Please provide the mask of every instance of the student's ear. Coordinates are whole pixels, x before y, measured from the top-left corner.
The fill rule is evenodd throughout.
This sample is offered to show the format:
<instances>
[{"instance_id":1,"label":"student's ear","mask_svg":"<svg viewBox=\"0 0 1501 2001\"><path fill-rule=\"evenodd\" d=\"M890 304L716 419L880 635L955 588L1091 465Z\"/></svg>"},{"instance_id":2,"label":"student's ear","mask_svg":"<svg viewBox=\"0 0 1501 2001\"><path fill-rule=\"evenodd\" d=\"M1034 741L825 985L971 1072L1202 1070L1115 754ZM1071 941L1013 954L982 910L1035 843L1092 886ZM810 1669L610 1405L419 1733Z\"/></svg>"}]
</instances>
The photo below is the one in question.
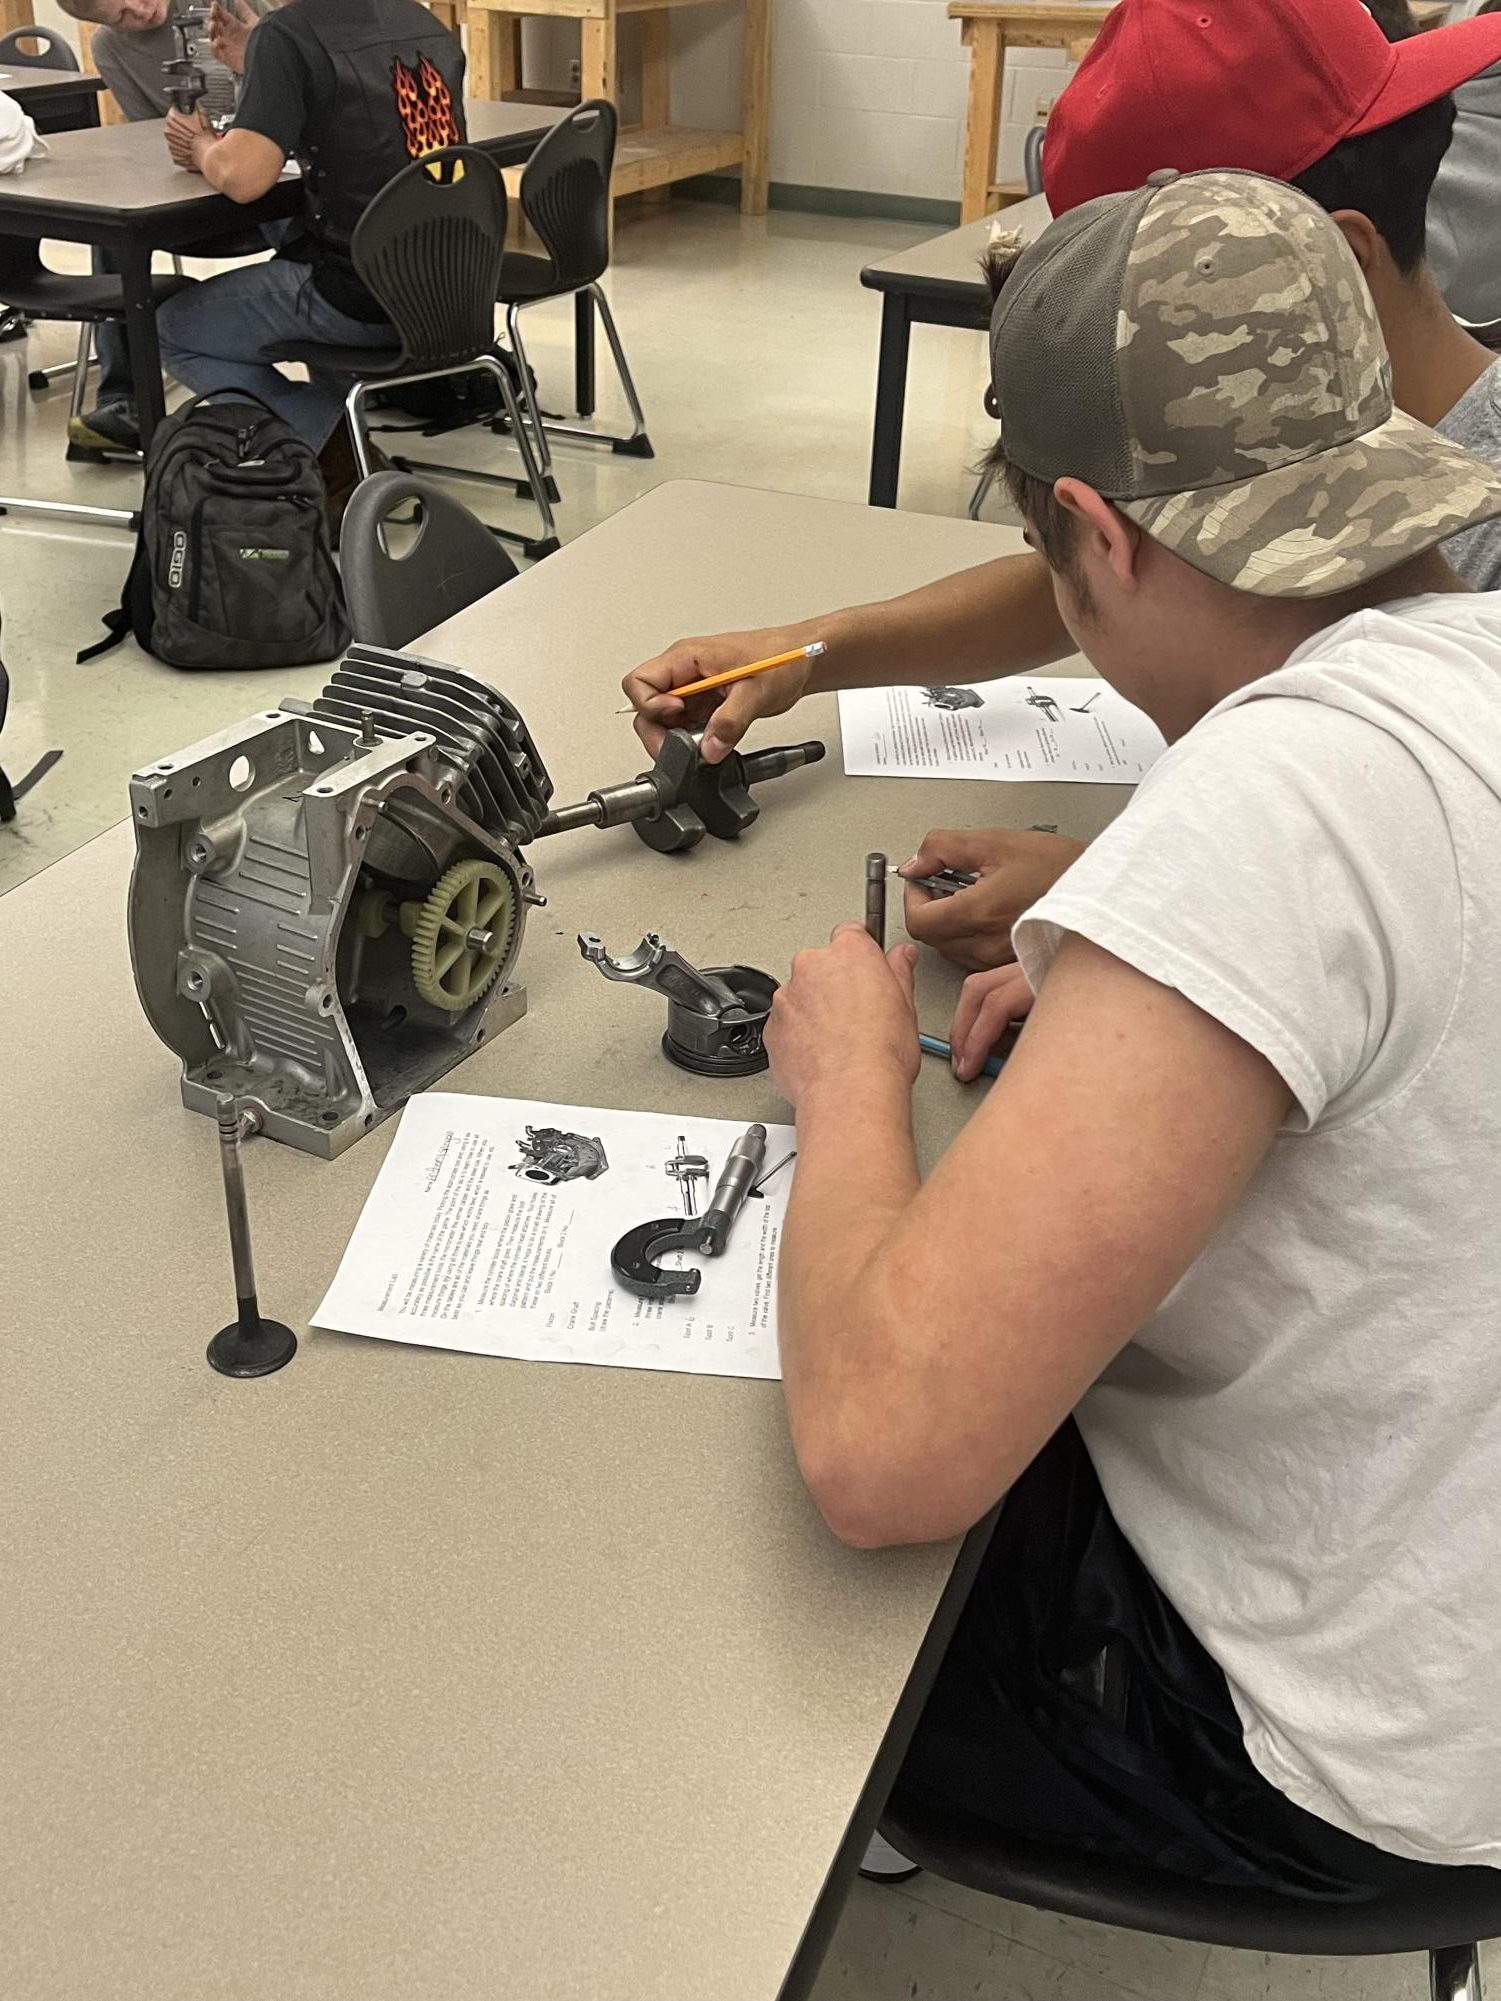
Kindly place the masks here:
<instances>
[{"instance_id":1,"label":"student's ear","mask_svg":"<svg viewBox=\"0 0 1501 2001\"><path fill-rule=\"evenodd\" d=\"M1359 211L1347 209L1333 212L1331 218L1344 236L1367 280L1380 264L1389 260L1390 254L1384 239L1369 218Z\"/></svg>"},{"instance_id":2,"label":"student's ear","mask_svg":"<svg viewBox=\"0 0 1501 2001\"><path fill-rule=\"evenodd\" d=\"M1141 530L1094 489L1080 480L1066 476L1054 484L1054 499L1066 510L1077 517L1087 541L1093 540L1096 560L1106 563L1122 587L1133 587L1136 581Z\"/></svg>"}]
</instances>

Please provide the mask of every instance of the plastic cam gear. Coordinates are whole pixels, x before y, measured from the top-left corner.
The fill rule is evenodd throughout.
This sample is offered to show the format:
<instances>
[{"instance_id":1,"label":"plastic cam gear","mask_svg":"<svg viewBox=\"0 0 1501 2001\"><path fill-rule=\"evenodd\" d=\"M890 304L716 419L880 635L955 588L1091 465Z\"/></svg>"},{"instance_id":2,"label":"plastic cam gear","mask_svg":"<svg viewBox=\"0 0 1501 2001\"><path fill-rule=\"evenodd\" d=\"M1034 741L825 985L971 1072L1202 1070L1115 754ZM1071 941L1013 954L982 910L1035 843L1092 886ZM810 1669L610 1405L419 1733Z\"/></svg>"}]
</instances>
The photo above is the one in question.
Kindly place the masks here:
<instances>
[{"instance_id":1,"label":"plastic cam gear","mask_svg":"<svg viewBox=\"0 0 1501 2001\"><path fill-rule=\"evenodd\" d=\"M430 1004L451 1013L462 1012L479 1000L497 977L510 951L518 916L514 886L501 866L481 858L454 863L439 879L418 909L411 927L413 983L419 995ZM488 934L488 942L475 943L478 934Z\"/></svg>"}]
</instances>

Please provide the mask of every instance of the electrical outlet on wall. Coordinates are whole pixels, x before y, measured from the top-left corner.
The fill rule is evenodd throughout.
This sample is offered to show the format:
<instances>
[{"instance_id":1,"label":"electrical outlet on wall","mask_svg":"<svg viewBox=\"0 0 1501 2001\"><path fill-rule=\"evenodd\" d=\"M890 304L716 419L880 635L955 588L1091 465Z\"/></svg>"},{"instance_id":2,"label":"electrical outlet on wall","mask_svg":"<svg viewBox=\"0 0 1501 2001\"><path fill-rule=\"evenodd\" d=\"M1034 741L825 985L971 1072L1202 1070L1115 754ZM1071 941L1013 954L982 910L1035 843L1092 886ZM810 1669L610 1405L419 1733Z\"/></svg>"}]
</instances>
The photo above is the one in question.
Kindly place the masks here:
<instances>
[{"instance_id":1,"label":"electrical outlet on wall","mask_svg":"<svg viewBox=\"0 0 1501 2001\"><path fill-rule=\"evenodd\" d=\"M1033 120L1033 124L1045 124L1056 101L1056 95L1038 96L1035 103Z\"/></svg>"},{"instance_id":2,"label":"electrical outlet on wall","mask_svg":"<svg viewBox=\"0 0 1501 2001\"><path fill-rule=\"evenodd\" d=\"M568 68L568 88L575 92L581 91L581 58L575 57L570 60Z\"/></svg>"}]
</instances>

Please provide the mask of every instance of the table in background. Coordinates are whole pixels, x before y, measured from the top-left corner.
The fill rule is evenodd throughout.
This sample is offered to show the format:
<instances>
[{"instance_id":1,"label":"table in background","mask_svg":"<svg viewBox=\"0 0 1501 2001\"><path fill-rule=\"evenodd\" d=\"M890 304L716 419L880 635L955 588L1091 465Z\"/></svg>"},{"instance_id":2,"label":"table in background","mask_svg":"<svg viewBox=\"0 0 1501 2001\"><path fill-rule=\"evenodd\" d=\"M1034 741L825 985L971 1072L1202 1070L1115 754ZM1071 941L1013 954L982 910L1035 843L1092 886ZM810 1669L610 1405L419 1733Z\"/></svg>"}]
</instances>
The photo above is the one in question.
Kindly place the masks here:
<instances>
[{"instance_id":1,"label":"table in background","mask_svg":"<svg viewBox=\"0 0 1501 2001\"><path fill-rule=\"evenodd\" d=\"M60 133L48 139L49 157L31 162L23 174L0 177L0 233L101 245L113 251L125 288L127 336L144 449L164 412L163 387L150 279L152 251L181 251L216 235L296 214L303 202L298 177L287 174L261 201L240 205L212 189L202 177L174 167L167 154L160 120ZM470 138L504 165L522 163L560 115L555 107L467 101Z\"/></svg>"},{"instance_id":2,"label":"table in background","mask_svg":"<svg viewBox=\"0 0 1501 2001\"><path fill-rule=\"evenodd\" d=\"M979 268L992 233L992 219L985 216L862 269L861 284L882 294L882 313L868 498L870 505L894 507L897 501L911 325L920 323L988 330L990 311L989 290ZM1044 196L1031 197L1007 212L1004 223L1029 239L1046 227L1050 215Z\"/></svg>"},{"instance_id":3,"label":"table in background","mask_svg":"<svg viewBox=\"0 0 1501 2001\"><path fill-rule=\"evenodd\" d=\"M1112 8L1095 0L949 0L948 16L961 22L963 42L971 51L971 61L961 199L961 223L971 223L1024 193L1023 189L995 182L1003 92L1005 55L1009 48L1063 48L1069 62L1078 62L1088 52Z\"/></svg>"},{"instance_id":4,"label":"table in background","mask_svg":"<svg viewBox=\"0 0 1501 2001\"><path fill-rule=\"evenodd\" d=\"M0 90L20 104L44 135L74 129L99 126L99 97L103 87L102 79L95 73L0 65Z\"/></svg>"},{"instance_id":5,"label":"table in background","mask_svg":"<svg viewBox=\"0 0 1501 2001\"><path fill-rule=\"evenodd\" d=\"M0 1989L9 2001L479 2001L764 2001L804 1994L957 1602L954 1545L860 1554L835 1542L800 1486L777 1383L510 1361L307 1331L396 1126L392 1121L331 1164L256 1140L245 1158L261 1298L302 1340L291 1367L258 1383L214 1376L202 1350L232 1306L214 1124L180 1108L175 1060L151 1035L132 988L123 927L132 830L123 824L0 900L6 1061L0 1067L0 1455L7 1500L0 1514L0 1848L7 1860ZM1126 799L1125 789L845 780L831 696L758 733L762 741L826 738L828 761L763 789L761 819L741 841L660 858L627 829L562 836L529 851L550 905L530 918L518 968L531 1011L448 1077L443 1089L750 1119L786 1116L767 1078L709 1082L673 1071L660 1056L661 1002L605 982L579 959L574 933L596 929L616 948L658 928L699 962L745 961L784 974L793 949L862 912L865 851L911 852L930 824L1046 819L1091 836ZM617 707L619 675L681 631L757 625L909 588L1020 545L1006 528L727 487L664 485L427 637L417 649L493 681L529 719L562 800L639 770L644 759ZM920 1151L930 1164L978 1100L931 1062L915 1093ZM925 1022L944 1025L960 976L933 960L918 975ZM247 714L276 695L264 673L234 681ZM929 1635L900 1725L891 1720Z\"/></svg>"},{"instance_id":6,"label":"table in background","mask_svg":"<svg viewBox=\"0 0 1501 2001\"><path fill-rule=\"evenodd\" d=\"M580 90L583 99L607 99L619 107L623 97L635 97L640 121L620 131L611 185L614 196L655 191L686 178L732 170L740 172L742 213L765 214L768 196L772 0L740 0L743 17L740 130L701 130L672 124L670 13L705 0L467 0L464 11L468 47L470 88L477 97L500 98L522 86L522 23L525 18L577 20L579 27ZM621 21L633 18L636 32L624 47L634 50L640 70L635 92L621 86Z\"/></svg>"}]
</instances>

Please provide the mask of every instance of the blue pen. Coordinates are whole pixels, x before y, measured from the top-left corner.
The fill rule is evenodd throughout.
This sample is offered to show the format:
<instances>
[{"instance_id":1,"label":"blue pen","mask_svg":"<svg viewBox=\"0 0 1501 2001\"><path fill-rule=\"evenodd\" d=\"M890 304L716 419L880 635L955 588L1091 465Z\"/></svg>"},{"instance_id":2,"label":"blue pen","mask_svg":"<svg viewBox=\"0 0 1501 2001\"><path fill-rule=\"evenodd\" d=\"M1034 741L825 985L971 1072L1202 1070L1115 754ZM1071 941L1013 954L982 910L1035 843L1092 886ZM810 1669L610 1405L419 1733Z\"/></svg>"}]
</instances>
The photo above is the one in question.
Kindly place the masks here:
<instances>
[{"instance_id":1,"label":"blue pen","mask_svg":"<svg viewBox=\"0 0 1501 2001\"><path fill-rule=\"evenodd\" d=\"M924 1033L919 1033L918 1039L921 1050L925 1053L942 1057L952 1063L952 1049L948 1042ZM1005 1059L990 1055L983 1064L981 1074L991 1078L999 1077Z\"/></svg>"}]
</instances>

